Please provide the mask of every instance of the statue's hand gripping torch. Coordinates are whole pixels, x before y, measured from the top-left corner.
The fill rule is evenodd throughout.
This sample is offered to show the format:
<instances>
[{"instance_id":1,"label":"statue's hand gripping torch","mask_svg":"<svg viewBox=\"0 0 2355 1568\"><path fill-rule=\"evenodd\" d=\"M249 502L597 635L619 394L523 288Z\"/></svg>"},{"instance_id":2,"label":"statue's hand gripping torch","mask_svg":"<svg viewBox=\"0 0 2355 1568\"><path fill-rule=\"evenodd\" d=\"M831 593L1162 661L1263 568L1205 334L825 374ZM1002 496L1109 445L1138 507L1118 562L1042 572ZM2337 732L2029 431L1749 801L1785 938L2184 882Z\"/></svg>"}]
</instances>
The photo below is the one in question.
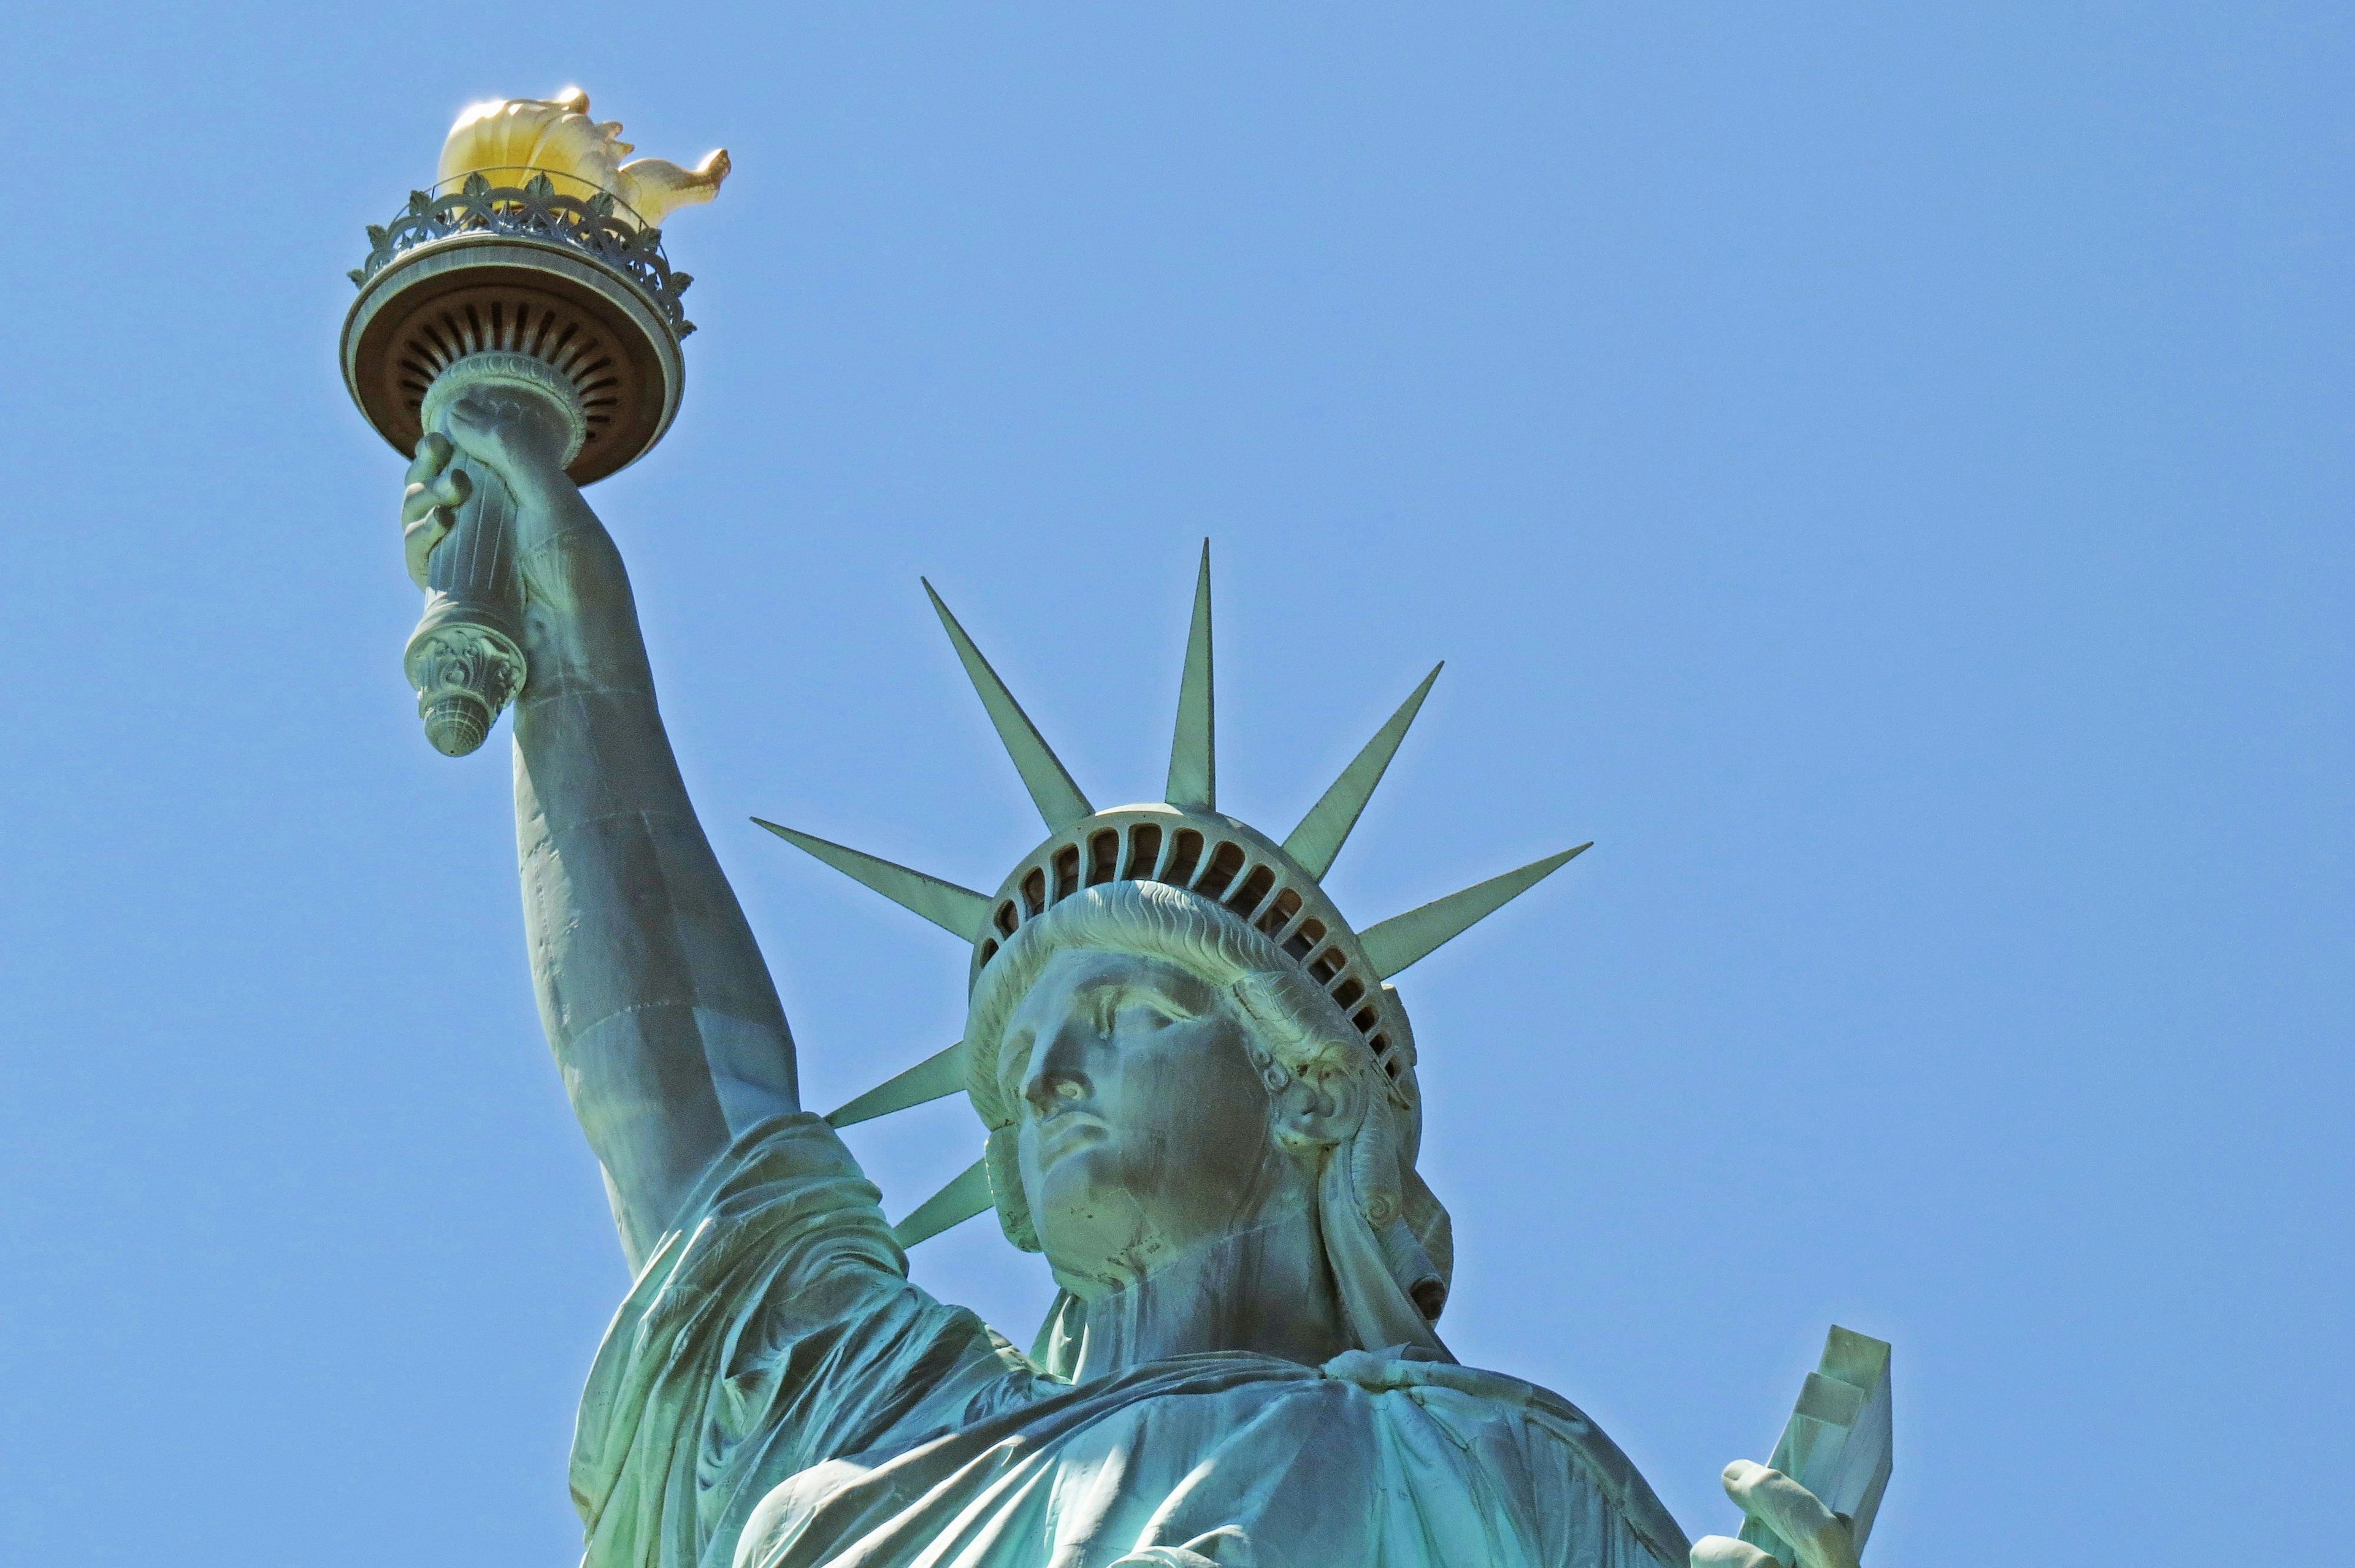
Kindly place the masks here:
<instances>
[{"instance_id":1,"label":"statue's hand gripping torch","mask_svg":"<svg viewBox=\"0 0 2355 1568\"><path fill-rule=\"evenodd\" d=\"M520 688L522 673L519 642L507 628L514 619L501 595L468 592L478 585L464 581L469 550L481 533L480 509L474 507L460 548L442 553L437 548L459 530L460 512L470 507L474 489L468 472L450 464L455 448L445 433L424 436L408 473L401 509L405 555L410 578L426 594L426 613L408 648L404 665L413 686L420 691L420 710L430 741L447 755L464 754L479 746L500 707ZM488 597L491 624L516 650L513 681L500 680L498 690L480 682L450 680L452 661L435 644L448 645L461 617L465 601Z\"/></svg>"},{"instance_id":2,"label":"statue's hand gripping torch","mask_svg":"<svg viewBox=\"0 0 2355 1568\"><path fill-rule=\"evenodd\" d=\"M404 670L418 696L420 715L431 742L445 755L461 756L479 748L500 712L521 688L528 672L523 647L523 592L517 564L517 499L495 464L464 458L452 436L452 422L466 418L459 400L472 394L500 424L518 424L548 436L545 466L554 474L577 456L587 425L566 384L535 361L513 354L491 353L464 357L442 372L422 400L426 423L404 499L405 548L411 576L426 592L423 613L404 651Z\"/></svg>"}]
</instances>

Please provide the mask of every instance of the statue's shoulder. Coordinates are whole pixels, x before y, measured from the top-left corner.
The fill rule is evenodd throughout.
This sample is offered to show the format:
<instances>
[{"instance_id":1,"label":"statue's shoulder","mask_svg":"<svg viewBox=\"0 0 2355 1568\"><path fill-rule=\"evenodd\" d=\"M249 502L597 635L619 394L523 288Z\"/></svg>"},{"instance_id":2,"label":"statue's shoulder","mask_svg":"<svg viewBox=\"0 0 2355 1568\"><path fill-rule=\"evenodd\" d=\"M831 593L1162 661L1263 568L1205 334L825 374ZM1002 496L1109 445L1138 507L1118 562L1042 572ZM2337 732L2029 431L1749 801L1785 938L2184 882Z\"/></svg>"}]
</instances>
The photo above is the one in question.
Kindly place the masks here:
<instances>
[{"instance_id":1,"label":"statue's shoulder","mask_svg":"<svg viewBox=\"0 0 2355 1568\"><path fill-rule=\"evenodd\" d=\"M1547 1388L1511 1375L1430 1358L1422 1353L1352 1350L1323 1365L1322 1373L1378 1394L1404 1396L1427 1415L1450 1428L1466 1447L1477 1447L1481 1429L1497 1431L1527 1450L1542 1469L1544 1455L1557 1453L1598 1490L1660 1561L1682 1564L1690 1548L1680 1527L1626 1455L1575 1404Z\"/></svg>"},{"instance_id":2,"label":"statue's shoulder","mask_svg":"<svg viewBox=\"0 0 2355 1568\"><path fill-rule=\"evenodd\" d=\"M1319 1369L1326 1377L1342 1380L1373 1392L1406 1392L1425 1404L1452 1394L1468 1405L1536 1415L1547 1426L1601 1436L1591 1419L1567 1400L1542 1386L1506 1373L1468 1366L1409 1347L1380 1351L1351 1350L1333 1359Z\"/></svg>"}]
</instances>

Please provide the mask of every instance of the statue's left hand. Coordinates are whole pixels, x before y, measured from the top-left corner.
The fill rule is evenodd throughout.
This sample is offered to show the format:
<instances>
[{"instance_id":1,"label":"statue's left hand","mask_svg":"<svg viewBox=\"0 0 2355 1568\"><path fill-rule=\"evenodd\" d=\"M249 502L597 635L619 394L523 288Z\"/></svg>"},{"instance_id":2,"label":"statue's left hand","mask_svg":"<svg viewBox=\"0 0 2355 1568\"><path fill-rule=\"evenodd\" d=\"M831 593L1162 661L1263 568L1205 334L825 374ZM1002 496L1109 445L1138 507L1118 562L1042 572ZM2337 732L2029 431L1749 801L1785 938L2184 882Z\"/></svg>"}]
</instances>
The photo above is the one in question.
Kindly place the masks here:
<instances>
[{"instance_id":1,"label":"statue's left hand","mask_svg":"<svg viewBox=\"0 0 2355 1568\"><path fill-rule=\"evenodd\" d=\"M1692 1568L1859 1568L1859 1559L1847 1524L1815 1496L1782 1472L1748 1461L1734 1461L1721 1475L1726 1492L1748 1516L1766 1525L1798 1552L1798 1563L1790 1565L1750 1544L1724 1536L1707 1536L1693 1546L1689 1560Z\"/></svg>"}]
</instances>

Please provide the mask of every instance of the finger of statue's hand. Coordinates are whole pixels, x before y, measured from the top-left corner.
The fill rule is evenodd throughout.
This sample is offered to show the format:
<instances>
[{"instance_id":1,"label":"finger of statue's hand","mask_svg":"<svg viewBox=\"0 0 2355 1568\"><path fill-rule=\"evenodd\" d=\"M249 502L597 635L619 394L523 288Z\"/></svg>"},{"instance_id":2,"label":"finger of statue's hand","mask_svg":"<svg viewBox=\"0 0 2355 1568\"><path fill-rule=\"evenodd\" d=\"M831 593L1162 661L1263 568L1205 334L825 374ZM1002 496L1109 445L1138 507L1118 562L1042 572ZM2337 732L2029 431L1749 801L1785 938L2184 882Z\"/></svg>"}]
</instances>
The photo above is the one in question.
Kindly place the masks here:
<instances>
[{"instance_id":1,"label":"finger of statue's hand","mask_svg":"<svg viewBox=\"0 0 2355 1568\"><path fill-rule=\"evenodd\" d=\"M468 475L463 469L451 469L421 482L413 482L404 490L401 515L404 525L414 522L433 509L453 509L464 504L473 495L473 484Z\"/></svg>"},{"instance_id":2,"label":"finger of statue's hand","mask_svg":"<svg viewBox=\"0 0 2355 1568\"><path fill-rule=\"evenodd\" d=\"M515 487L559 474L567 443L567 427L562 414L553 404L535 393L477 387L465 392L448 407L447 428L461 453L489 468Z\"/></svg>"},{"instance_id":3,"label":"finger of statue's hand","mask_svg":"<svg viewBox=\"0 0 2355 1568\"><path fill-rule=\"evenodd\" d=\"M401 511L405 565L415 584L424 589L432 552L455 524L457 508L470 499L474 486L464 471L453 469L410 485L404 494Z\"/></svg>"},{"instance_id":4,"label":"finger of statue's hand","mask_svg":"<svg viewBox=\"0 0 2355 1568\"><path fill-rule=\"evenodd\" d=\"M467 390L448 407L447 421L452 439L464 453L496 468L511 460L510 443L511 426L529 421L536 407L511 397L504 399L480 388Z\"/></svg>"},{"instance_id":5,"label":"finger of statue's hand","mask_svg":"<svg viewBox=\"0 0 2355 1568\"><path fill-rule=\"evenodd\" d=\"M407 482L413 485L430 481L446 466L454 449L453 444L445 435L437 432L428 433L421 438L406 476Z\"/></svg>"},{"instance_id":6,"label":"finger of statue's hand","mask_svg":"<svg viewBox=\"0 0 2355 1568\"><path fill-rule=\"evenodd\" d=\"M449 532L455 516L448 510L436 508L408 525L404 531L403 544L405 566L414 583L421 590L428 587L431 556L435 548Z\"/></svg>"},{"instance_id":7,"label":"finger of statue's hand","mask_svg":"<svg viewBox=\"0 0 2355 1568\"><path fill-rule=\"evenodd\" d=\"M1797 1568L1859 1568L1848 1527L1813 1494L1781 1472L1749 1461L1737 1461L1727 1467L1721 1477L1725 1490L1745 1514L1764 1523L1796 1550L1800 1559Z\"/></svg>"},{"instance_id":8,"label":"finger of statue's hand","mask_svg":"<svg viewBox=\"0 0 2355 1568\"><path fill-rule=\"evenodd\" d=\"M1754 1546L1732 1538L1713 1535L1705 1537L1693 1545L1689 1560L1690 1568L1785 1568L1778 1559Z\"/></svg>"}]
</instances>

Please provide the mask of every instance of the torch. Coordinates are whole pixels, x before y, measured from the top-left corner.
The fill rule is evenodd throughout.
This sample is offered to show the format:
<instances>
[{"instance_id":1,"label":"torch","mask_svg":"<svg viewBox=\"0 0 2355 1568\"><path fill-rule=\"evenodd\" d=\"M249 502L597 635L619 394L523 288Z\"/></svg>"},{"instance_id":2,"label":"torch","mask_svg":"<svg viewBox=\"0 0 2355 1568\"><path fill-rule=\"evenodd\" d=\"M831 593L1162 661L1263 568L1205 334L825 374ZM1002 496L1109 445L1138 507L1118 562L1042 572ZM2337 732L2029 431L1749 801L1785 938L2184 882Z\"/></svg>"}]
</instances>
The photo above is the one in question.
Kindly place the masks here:
<instances>
[{"instance_id":1,"label":"torch","mask_svg":"<svg viewBox=\"0 0 2355 1568\"><path fill-rule=\"evenodd\" d=\"M501 100L465 110L446 141L434 187L413 193L389 226L369 228L370 255L350 276L359 291L341 330L340 358L346 387L370 424L400 453L412 455L429 432L448 433L448 411L471 388L496 387L540 398L571 431L564 471L581 486L615 473L652 449L675 418L684 383L680 341L694 330L680 304L692 278L669 265L658 224L674 208L710 199L730 169L724 150L691 171L655 158L624 163L620 123L590 121L587 96L575 89L549 100ZM423 613L405 649L404 664L430 742L448 756L473 752L527 677L511 498L497 475L471 467L472 491L431 559Z\"/></svg>"}]
</instances>

